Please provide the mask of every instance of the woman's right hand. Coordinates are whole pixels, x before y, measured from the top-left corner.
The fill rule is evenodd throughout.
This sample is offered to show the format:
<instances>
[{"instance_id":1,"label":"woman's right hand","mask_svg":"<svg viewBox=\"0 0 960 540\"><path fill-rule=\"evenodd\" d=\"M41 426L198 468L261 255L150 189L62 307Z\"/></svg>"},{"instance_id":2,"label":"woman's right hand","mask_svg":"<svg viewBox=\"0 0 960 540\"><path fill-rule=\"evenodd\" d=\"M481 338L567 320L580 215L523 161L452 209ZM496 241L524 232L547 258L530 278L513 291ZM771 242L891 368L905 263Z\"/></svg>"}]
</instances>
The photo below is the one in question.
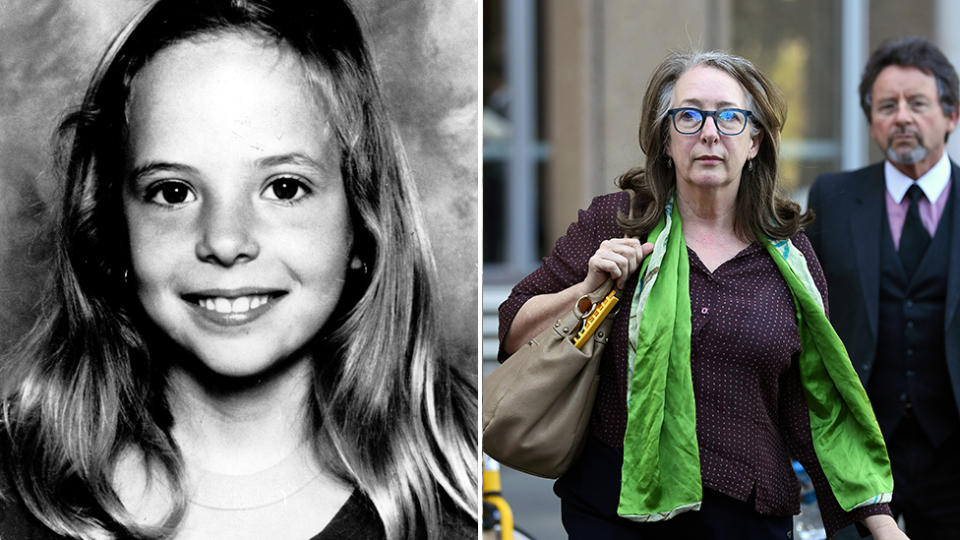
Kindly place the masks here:
<instances>
[{"instance_id":1,"label":"woman's right hand","mask_svg":"<svg viewBox=\"0 0 960 540\"><path fill-rule=\"evenodd\" d=\"M653 243L641 243L637 238L613 238L602 242L600 246L588 262L588 273L581 285L581 289L587 293L591 292L601 285L608 277L616 280L616 289L622 289L628 278L639 269L643 261L653 250Z\"/></svg>"},{"instance_id":2,"label":"woman's right hand","mask_svg":"<svg viewBox=\"0 0 960 540\"><path fill-rule=\"evenodd\" d=\"M616 287L622 289L626 281L640 266L644 258L653 251L653 243L642 243L634 238L617 238L602 242L600 246L588 262L588 273L584 280L558 292L538 295L531 298L520 308L503 340L502 348L507 354L511 354L532 338L553 324L557 319L570 311L572 306L581 296L591 293L601 285L608 277L616 280Z\"/></svg>"}]
</instances>

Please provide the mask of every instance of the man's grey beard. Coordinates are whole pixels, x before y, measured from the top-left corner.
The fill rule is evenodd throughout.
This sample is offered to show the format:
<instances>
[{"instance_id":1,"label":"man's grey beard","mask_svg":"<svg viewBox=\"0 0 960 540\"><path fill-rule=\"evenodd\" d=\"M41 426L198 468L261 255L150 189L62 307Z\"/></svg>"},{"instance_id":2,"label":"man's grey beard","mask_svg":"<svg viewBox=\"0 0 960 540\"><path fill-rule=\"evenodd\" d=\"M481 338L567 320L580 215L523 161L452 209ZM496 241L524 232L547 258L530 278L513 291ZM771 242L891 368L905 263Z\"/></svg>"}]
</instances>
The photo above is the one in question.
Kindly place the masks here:
<instances>
[{"instance_id":1,"label":"man's grey beard","mask_svg":"<svg viewBox=\"0 0 960 540\"><path fill-rule=\"evenodd\" d=\"M920 135L917 131L903 129L891 134L888 142L888 146L885 152L887 159L896 164L905 165L911 165L919 162L927 157L929 150L924 146L923 141ZM913 135L916 139L918 145L908 152L898 153L893 148L894 135L907 133Z\"/></svg>"},{"instance_id":2,"label":"man's grey beard","mask_svg":"<svg viewBox=\"0 0 960 540\"><path fill-rule=\"evenodd\" d=\"M887 159L894 163L902 165L911 165L919 162L926 158L929 152L924 146L919 145L909 151L901 153L896 152L892 147L887 147L886 154Z\"/></svg>"}]
</instances>

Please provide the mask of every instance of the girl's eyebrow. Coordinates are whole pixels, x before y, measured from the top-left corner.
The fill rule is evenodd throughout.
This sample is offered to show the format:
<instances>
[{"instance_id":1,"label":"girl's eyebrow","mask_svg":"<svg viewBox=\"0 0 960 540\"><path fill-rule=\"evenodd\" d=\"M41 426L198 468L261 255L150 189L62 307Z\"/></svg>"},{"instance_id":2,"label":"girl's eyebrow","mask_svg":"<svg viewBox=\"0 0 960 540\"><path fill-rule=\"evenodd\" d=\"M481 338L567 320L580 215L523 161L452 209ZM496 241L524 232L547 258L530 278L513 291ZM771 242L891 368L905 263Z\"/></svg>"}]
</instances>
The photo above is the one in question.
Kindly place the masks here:
<instances>
[{"instance_id":1,"label":"girl's eyebrow","mask_svg":"<svg viewBox=\"0 0 960 540\"><path fill-rule=\"evenodd\" d=\"M254 161L254 165L258 168L266 168L284 165L296 165L311 168L321 172L326 172L329 167L302 153L297 152L260 158ZM132 169L127 178L127 182L133 182L141 177L157 171L172 172L187 175L199 175L198 169L189 165L174 162L156 161L149 161Z\"/></svg>"},{"instance_id":2,"label":"girl's eyebrow","mask_svg":"<svg viewBox=\"0 0 960 540\"><path fill-rule=\"evenodd\" d=\"M141 177L156 171L173 172L188 175L194 175L198 173L197 169L191 166L179 163L156 161L150 161L133 168L127 178L128 182L133 182L137 180Z\"/></svg>"},{"instance_id":3,"label":"girl's eyebrow","mask_svg":"<svg viewBox=\"0 0 960 540\"><path fill-rule=\"evenodd\" d=\"M324 173L328 170L328 166L318 161L303 153L296 152L260 158L253 163L258 168L266 168L284 165L294 165L308 167Z\"/></svg>"}]
</instances>

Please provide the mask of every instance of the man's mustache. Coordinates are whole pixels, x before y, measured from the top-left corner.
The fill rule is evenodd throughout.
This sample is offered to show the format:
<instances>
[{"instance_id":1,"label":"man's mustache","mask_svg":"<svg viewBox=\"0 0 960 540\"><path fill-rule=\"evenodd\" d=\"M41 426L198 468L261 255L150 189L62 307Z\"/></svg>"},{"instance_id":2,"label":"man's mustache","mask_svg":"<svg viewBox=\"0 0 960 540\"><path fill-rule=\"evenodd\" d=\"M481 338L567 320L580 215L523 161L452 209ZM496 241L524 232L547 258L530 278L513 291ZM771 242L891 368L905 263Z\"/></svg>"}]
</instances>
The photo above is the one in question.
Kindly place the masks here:
<instances>
[{"instance_id":1,"label":"man's mustache","mask_svg":"<svg viewBox=\"0 0 960 540\"><path fill-rule=\"evenodd\" d=\"M918 129L914 127L898 127L893 130L889 135L888 140L892 142L893 138L899 135L910 135L916 138L917 140L922 142L922 137Z\"/></svg>"}]
</instances>

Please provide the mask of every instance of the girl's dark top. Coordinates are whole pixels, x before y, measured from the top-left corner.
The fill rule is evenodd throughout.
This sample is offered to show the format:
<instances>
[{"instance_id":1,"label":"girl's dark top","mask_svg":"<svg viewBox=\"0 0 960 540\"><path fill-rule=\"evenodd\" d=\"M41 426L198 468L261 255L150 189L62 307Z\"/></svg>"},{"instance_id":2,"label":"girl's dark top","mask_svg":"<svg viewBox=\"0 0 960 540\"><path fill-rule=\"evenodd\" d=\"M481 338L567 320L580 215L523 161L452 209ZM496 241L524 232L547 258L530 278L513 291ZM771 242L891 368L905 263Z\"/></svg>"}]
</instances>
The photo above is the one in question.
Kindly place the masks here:
<instances>
[{"instance_id":1,"label":"girl's dark top","mask_svg":"<svg viewBox=\"0 0 960 540\"><path fill-rule=\"evenodd\" d=\"M309 540L376 540L385 539L384 531L378 515L370 502L358 491L354 491L352 495L322 531ZM14 490L10 488L6 474L4 474L2 490L5 501L0 502L0 539L35 540L60 540L64 538L50 530L29 512Z\"/></svg>"},{"instance_id":2,"label":"girl's dark top","mask_svg":"<svg viewBox=\"0 0 960 540\"><path fill-rule=\"evenodd\" d=\"M863 507L849 513L842 511L831 491L814 452L807 410L797 364L800 341L791 291L764 247L755 242L711 272L690 249L691 365L696 404L696 424L703 486L745 502L754 494L756 512L772 515L787 515L799 513L799 485L791 465L791 456L801 462L813 480L827 534L868 515L891 512L886 504ZM625 191L595 198L589 208L571 225L542 265L518 284L500 308L500 343L520 308L532 296L556 292L582 281L588 272L588 261L603 240L624 236L616 222L618 212L629 212L629 196ZM611 339L600 366L600 381L591 423L591 434L610 447L621 448L626 426L627 353L629 308L623 307L615 318ZM824 275L806 235L799 233L791 239L807 260L808 267L826 305L827 293ZM623 298L632 299L639 275L638 271L625 283ZM507 356L501 348L500 361Z\"/></svg>"}]
</instances>

